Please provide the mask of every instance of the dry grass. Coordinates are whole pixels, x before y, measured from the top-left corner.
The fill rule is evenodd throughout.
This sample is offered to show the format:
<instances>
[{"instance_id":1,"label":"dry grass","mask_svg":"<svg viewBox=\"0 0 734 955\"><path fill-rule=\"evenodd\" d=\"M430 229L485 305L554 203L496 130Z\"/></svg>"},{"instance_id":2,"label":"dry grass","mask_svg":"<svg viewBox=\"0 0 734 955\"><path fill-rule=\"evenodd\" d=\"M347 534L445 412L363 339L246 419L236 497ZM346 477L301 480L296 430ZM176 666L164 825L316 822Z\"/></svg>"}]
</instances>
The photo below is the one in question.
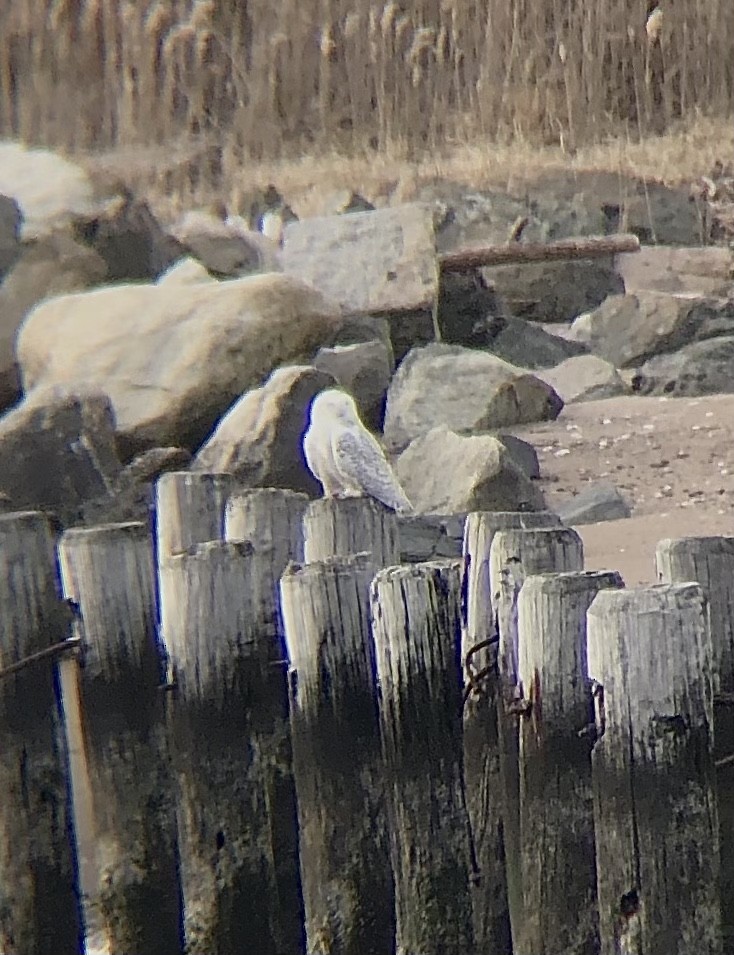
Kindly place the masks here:
<instances>
[{"instance_id":1,"label":"dry grass","mask_svg":"<svg viewBox=\"0 0 734 955\"><path fill-rule=\"evenodd\" d=\"M448 173L479 185L549 163L577 167L593 162L637 167L669 178L676 163L686 168L698 149L698 173L707 168L703 153L715 153L734 102L734 63L727 38L734 36L734 5L728 0L662 0L662 13L649 18L646 0L405 0L382 3L360 0L17 0L0 5L0 134L69 151L116 156L126 171L143 176L157 192L188 202L218 192L236 207L259 180L276 180L282 188L327 169L332 186L372 180L376 191L405 176L406 159L414 177ZM300 175L302 154L319 160Z\"/></svg>"}]
</instances>

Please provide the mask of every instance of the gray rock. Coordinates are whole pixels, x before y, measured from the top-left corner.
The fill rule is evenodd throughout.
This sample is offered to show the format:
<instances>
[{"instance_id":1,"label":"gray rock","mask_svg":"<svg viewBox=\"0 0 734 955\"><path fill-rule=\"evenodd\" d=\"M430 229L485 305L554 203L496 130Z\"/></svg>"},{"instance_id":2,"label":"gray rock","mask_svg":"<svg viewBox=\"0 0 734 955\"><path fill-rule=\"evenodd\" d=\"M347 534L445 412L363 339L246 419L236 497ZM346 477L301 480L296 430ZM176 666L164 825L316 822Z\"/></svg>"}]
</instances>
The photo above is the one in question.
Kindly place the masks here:
<instances>
[{"instance_id":1,"label":"gray rock","mask_svg":"<svg viewBox=\"0 0 734 955\"><path fill-rule=\"evenodd\" d=\"M461 557L462 553L465 514L449 515L421 514L423 515L398 515L398 523L402 562L413 563L436 559Z\"/></svg>"},{"instance_id":2,"label":"gray rock","mask_svg":"<svg viewBox=\"0 0 734 955\"><path fill-rule=\"evenodd\" d=\"M648 290L666 292L670 294L692 294L700 296L714 296L722 294L723 290L730 286L734 277L734 250L721 246L713 246L681 248L659 245L655 246L643 246L637 253L624 253L617 256L615 262L616 268L624 283L624 289L627 294Z\"/></svg>"},{"instance_id":3,"label":"gray rock","mask_svg":"<svg viewBox=\"0 0 734 955\"><path fill-rule=\"evenodd\" d=\"M477 510L541 510L544 506L542 493L516 466L502 442L490 435L460 436L444 427L437 427L415 440L396 460L396 474L417 513L462 514Z\"/></svg>"},{"instance_id":4,"label":"gray rock","mask_svg":"<svg viewBox=\"0 0 734 955\"><path fill-rule=\"evenodd\" d=\"M516 318L490 317L481 324L486 339L485 348L503 359L520 367L536 370L551 367L571 357L586 354L588 350L587 346L583 343L550 333L538 325Z\"/></svg>"},{"instance_id":5,"label":"gray rock","mask_svg":"<svg viewBox=\"0 0 734 955\"><path fill-rule=\"evenodd\" d=\"M147 451L133 459L121 472L108 492L84 504L82 510L82 522L87 525L133 521L152 521L155 501L155 484L160 475L168 471L179 471L188 468L192 455L184 448L155 448Z\"/></svg>"},{"instance_id":6,"label":"gray rock","mask_svg":"<svg viewBox=\"0 0 734 955\"><path fill-rule=\"evenodd\" d=\"M403 205L395 208L328 217L307 219L289 224L285 230L281 260L285 271L307 281L341 305L345 314L381 314L389 318L394 351L399 359L414 342L431 341L434 335L433 319L438 295L438 268L431 210L421 205Z\"/></svg>"},{"instance_id":7,"label":"gray rock","mask_svg":"<svg viewBox=\"0 0 734 955\"><path fill-rule=\"evenodd\" d=\"M384 432L387 447L393 452L403 450L412 440L442 424L456 433L488 431L541 420L554 420L564 404L550 387L539 379L487 352L440 344L433 344L422 348L413 349L398 368L388 391Z\"/></svg>"},{"instance_id":8,"label":"gray rock","mask_svg":"<svg viewBox=\"0 0 734 955\"><path fill-rule=\"evenodd\" d=\"M22 221L22 216L19 206L15 200L4 195L0 195L0 281L13 265L21 253L20 236Z\"/></svg>"},{"instance_id":9,"label":"gray rock","mask_svg":"<svg viewBox=\"0 0 734 955\"><path fill-rule=\"evenodd\" d=\"M470 347L485 347L486 337L483 326L488 318L508 315L507 306L492 285L485 280L480 270L473 269L466 272L442 272L440 280L437 319L442 341L449 344L459 344Z\"/></svg>"},{"instance_id":10,"label":"gray rock","mask_svg":"<svg viewBox=\"0 0 734 955\"><path fill-rule=\"evenodd\" d=\"M734 336L725 336L692 343L671 354L656 356L645 362L632 379L633 391L645 395L696 396L723 393L734 393Z\"/></svg>"},{"instance_id":11,"label":"gray rock","mask_svg":"<svg viewBox=\"0 0 734 955\"><path fill-rule=\"evenodd\" d=\"M383 343L390 357L392 371L395 367L395 362L389 321L383 317L363 314L349 316L345 318L340 328L334 337L333 345L347 345L365 342L370 342L376 339Z\"/></svg>"},{"instance_id":12,"label":"gray rock","mask_svg":"<svg viewBox=\"0 0 734 955\"><path fill-rule=\"evenodd\" d=\"M0 193L16 200L23 214L22 239L28 241L68 227L80 216L90 217L102 213L110 198L99 198L88 173L83 167L51 151L25 147L17 142L0 142Z\"/></svg>"},{"instance_id":13,"label":"gray rock","mask_svg":"<svg viewBox=\"0 0 734 955\"><path fill-rule=\"evenodd\" d=\"M86 502L109 496L120 473L121 467L116 451L113 411L107 397L100 394L64 394L47 391L28 398L0 419L0 493L6 495L13 510L46 509L54 513L64 525L79 523Z\"/></svg>"},{"instance_id":14,"label":"gray rock","mask_svg":"<svg viewBox=\"0 0 734 955\"><path fill-rule=\"evenodd\" d=\"M289 224L285 231L282 260L285 271L308 281L342 305L346 313L390 313L434 308L438 293L438 273L432 217L429 209L420 205L410 204L392 208L354 214L306 219Z\"/></svg>"},{"instance_id":15,"label":"gray rock","mask_svg":"<svg viewBox=\"0 0 734 955\"><path fill-rule=\"evenodd\" d=\"M624 283L610 260L576 261L563 261L514 264L484 268L483 273L506 303L511 315L534 322L566 322L599 305L609 296L624 293Z\"/></svg>"},{"instance_id":16,"label":"gray rock","mask_svg":"<svg viewBox=\"0 0 734 955\"><path fill-rule=\"evenodd\" d=\"M574 497L557 507L557 512L563 523L569 526L588 524L627 518L631 516L631 509L615 486L606 482L598 482L585 488Z\"/></svg>"},{"instance_id":17,"label":"gray rock","mask_svg":"<svg viewBox=\"0 0 734 955\"><path fill-rule=\"evenodd\" d=\"M176 262L156 279L156 285L186 285L199 284L203 282L213 282L218 281L209 272L203 264L194 258L188 256Z\"/></svg>"},{"instance_id":18,"label":"gray rock","mask_svg":"<svg viewBox=\"0 0 734 955\"><path fill-rule=\"evenodd\" d=\"M609 362L595 355L579 355L567 359L556 366L539 371L538 376L548 383L560 396L565 404L577 401L585 401L613 397L627 393L628 388L615 366Z\"/></svg>"},{"instance_id":19,"label":"gray rock","mask_svg":"<svg viewBox=\"0 0 734 955\"><path fill-rule=\"evenodd\" d=\"M534 369L555 365L570 356L584 353L587 347L581 343L559 337L532 323L510 316L502 299L478 273L449 273L442 276L439 300L438 324L443 342L485 349L512 363Z\"/></svg>"},{"instance_id":20,"label":"gray rock","mask_svg":"<svg viewBox=\"0 0 734 955\"><path fill-rule=\"evenodd\" d=\"M312 357L320 346L330 342L341 323L341 311L314 289L291 276L273 273L241 279L185 286L125 285L57 298L39 305L25 320L18 337L18 357L25 389L58 384L69 389L84 383L109 393L115 409L120 445L126 459L148 448L166 446L197 448L229 406L248 389L258 386L273 369L287 362Z\"/></svg>"},{"instance_id":21,"label":"gray rock","mask_svg":"<svg viewBox=\"0 0 734 955\"><path fill-rule=\"evenodd\" d=\"M540 467L537 452L531 444L511 434L496 434L497 439L503 444L517 468L530 479L537 479L540 475Z\"/></svg>"},{"instance_id":22,"label":"gray rock","mask_svg":"<svg viewBox=\"0 0 734 955\"><path fill-rule=\"evenodd\" d=\"M24 246L21 256L0 286L0 410L4 410L16 402L20 395L20 374L15 355L16 337L25 317L38 303L47 298L90 288L104 281L107 274L107 265L97 253L76 241L66 231L47 235Z\"/></svg>"},{"instance_id":23,"label":"gray rock","mask_svg":"<svg viewBox=\"0 0 734 955\"><path fill-rule=\"evenodd\" d=\"M187 212L173 227L172 234L186 252L202 263L211 274L220 277L236 277L265 271L280 271L278 246L259 233L245 228L244 219L240 222L234 218L224 221L216 216L203 212Z\"/></svg>"},{"instance_id":24,"label":"gray rock","mask_svg":"<svg viewBox=\"0 0 734 955\"><path fill-rule=\"evenodd\" d=\"M146 203L126 195L107 204L103 211L91 217L83 216L74 219L73 236L88 245L104 260L107 266L107 282L154 280L182 257L183 252L180 245L170 236L166 234Z\"/></svg>"},{"instance_id":25,"label":"gray rock","mask_svg":"<svg viewBox=\"0 0 734 955\"><path fill-rule=\"evenodd\" d=\"M245 487L285 487L315 495L320 493L320 486L308 470L302 453L302 436L307 427L310 402L319 391L336 385L333 376L309 366L291 366L275 370L262 387L246 392L223 417L213 434L196 455L193 466L197 470L232 473Z\"/></svg>"},{"instance_id":26,"label":"gray rock","mask_svg":"<svg viewBox=\"0 0 734 955\"><path fill-rule=\"evenodd\" d=\"M390 382L393 369L392 350L381 341L374 340L350 345L339 345L320 349L313 362L314 367L331 375L341 387L348 391L356 399L363 421L374 430L381 430L383 421L386 392Z\"/></svg>"},{"instance_id":27,"label":"gray rock","mask_svg":"<svg viewBox=\"0 0 734 955\"><path fill-rule=\"evenodd\" d=\"M576 340L585 342L594 353L606 359L619 368L636 367L655 355L676 351L692 341L734 333L734 300L723 300L646 291L635 295L613 296L594 311L581 316L571 326L570 333Z\"/></svg>"},{"instance_id":28,"label":"gray rock","mask_svg":"<svg viewBox=\"0 0 734 955\"><path fill-rule=\"evenodd\" d=\"M319 202L319 206L314 212L320 216L341 215L375 210L375 205L359 193L345 189L326 196Z\"/></svg>"}]
</instances>

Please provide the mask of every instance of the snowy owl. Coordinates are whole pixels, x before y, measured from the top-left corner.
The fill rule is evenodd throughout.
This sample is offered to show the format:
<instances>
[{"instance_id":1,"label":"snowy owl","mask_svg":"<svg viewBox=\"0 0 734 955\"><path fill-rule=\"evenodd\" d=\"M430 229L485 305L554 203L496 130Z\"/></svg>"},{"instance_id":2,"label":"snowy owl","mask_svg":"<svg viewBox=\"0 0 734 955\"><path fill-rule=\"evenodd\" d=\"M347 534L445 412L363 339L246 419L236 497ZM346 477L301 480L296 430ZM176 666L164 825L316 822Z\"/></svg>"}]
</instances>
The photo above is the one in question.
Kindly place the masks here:
<instances>
[{"instance_id":1,"label":"snowy owl","mask_svg":"<svg viewBox=\"0 0 734 955\"><path fill-rule=\"evenodd\" d=\"M335 388L323 391L316 396L311 404L309 428L304 435L303 448L308 467L322 485L325 496L345 497L367 495L400 512L411 511L411 506L379 444L361 421L353 398L344 391Z\"/></svg>"}]
</instances>

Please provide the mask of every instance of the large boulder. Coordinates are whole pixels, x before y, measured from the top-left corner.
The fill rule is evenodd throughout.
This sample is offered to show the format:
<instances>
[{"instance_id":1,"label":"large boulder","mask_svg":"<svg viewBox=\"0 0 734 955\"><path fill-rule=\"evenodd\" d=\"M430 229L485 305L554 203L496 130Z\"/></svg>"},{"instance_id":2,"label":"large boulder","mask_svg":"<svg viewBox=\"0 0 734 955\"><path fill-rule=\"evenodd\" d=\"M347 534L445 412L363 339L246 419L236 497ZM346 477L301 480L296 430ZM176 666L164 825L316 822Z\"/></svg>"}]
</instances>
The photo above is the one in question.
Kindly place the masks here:
<instances>
[{"instance_id":1,"label":"large boulder","mask_svg":"<svg viewBox=\"0 0 734 955\"><path fill-rule=\"evenodd\" d=\"M388 391L384 430L385 443L392 452L401 451L414 439L435 427L442 425L458 433L473 433L505 428L535 421L556 419L564 404L550 386L537 377L487 352L440 344L433 344L422 348L413 349L398 368Z\"/></svg>"},{"instance_id":2,"label":"large boulder","mask_svg":"<svg viewBox=\"0 0 734 955\"><path fill-rule=\"evenodd\" d=\"M541 510L544 506L542 493L515 464L501 441L490 435L459 436L445 427L437 427L417 439L398 457L396 465L397 476L417 513L451 514L485 510L498 511Z\"/></svg>"},{"instance_id":3,"label":"large boulder","mask_svg":"<svg viewBox=\"0 0 734 955\"><path fill-rule=\"evenodd\" d=\"M15 200L4 195L0 195L0 281L13 265L21 253L20 235L22 220L22 216L19 206Z\"/></svg>"},{"instance_id":4,"label":"large boulder","mask_svg":"<svg viewBox=\"0 0 734 955\"><path fill-rule=\"evenodd\" d=\"M75 241L66 231L45 236L24 246L22 254L0 287L0 410L7 408L16 401L20 393L20 377L15 354L16 335L25 317L36 304L47 298L86 289L101 284L107 276L107 265L95 251Z\"/></svg>"},{"instance_id":5,"label":"large boulder","mask_svg":"<svg viewBox=\"0 0 734 955\"><path fill-rule=\"evenodd\" d=\"M116 451L113 411L107 397L100 394L66 394L43 391L30 397L0 419L0 495L6 496L12 510L45 509L52 511L65 525L80 521L86 502L109 496L120 473L120 465Z\"/></svg>"},{"instance_id":6,"label":"large boulder","mask_svg":"<svg viewBox=\"0 0 734 955\"><path fill-rule=\"evenodd\" d=\"M158 479L164 472L185 470L191 462L191 454L184 448L153 448L139 455L123 468L110 488L100 496L92 499L83 506L81 521L87 525L133 521L144 521L153 523L155 506L155 486Z\"/></svg>"},{"instance_id":7,"label":"large boulder","mask_svg":"<svg viewBox=\"0 0 734 955\"><path fill-rule=\"evenodd\" d=\"M613 260L609 258L589 261L555 261L532 263L520 263L489 267L482 271L515 316L538 322L569 322L584 312L599 306L608 296L624 293L624 284L614 267Z\"/></svg>"},{"instance_id":8,"label":"large boulder","mask_svg":"<svg viewBox=\"0 0 734 955\"><path fill-rule=\"evenodd\" d=\"M631 516L631 510L629 505L615 485L608 482L598 482L585 487L577 494L557 507L557 512L562 522L569 526L577 526L627 518Z\"/></svg>"},{"instance_id":9,"label":"large boulder","mask_svg":"<svg viewBox=\"0 0 734 955\"><path fill-rule=\"evenodd\" d=\"M615 366L594 354L571 356L554 367L540 370L537 375L548 383L559 395L566 404L576 401L585 401L613 397L626 393L628 388Z\"/></svg>"},{"instance_id":10,"label":"large boulder","mask_svg":"<svg viewBox=\"0 0 734 955\"><path fill-rule=\"evenodd\" d=\"M204 265L193 257L186 256L172 265L156 279L156 284L183 285L190 285L218 281L209 272Z\"/></svg>"},{"instance_id":11,"label":"large boulder","mask_svg":"<svg viewBox=\"0 0 734 955\"><path fill-rule=\"evenodd\" d=\"M286 228L281 259L285 271L309 282L340 304L346 314L381 314L389 318L394 352L400 359L414 343L433 341L439 276L431 209L417 204L409 204L393 208L291 222Z\"/></svg>"},{"instance_id":12,"label":"large boulder","mask_svg":"<svg viewBox=\"0 0 734 955\"><path fill-rule=\"evenodd\" d=\"M191 211L184 214L173 227L172 234L186 252L204 265L208 272L217 277L236 277L261 272L280 270L278 246L261 234L248 229L237 219L223 220L215 215L199 211Z\"/></svg>"},{"instance_id":13,"label":"large boulder","mask_svg":"<svg viewBox=\"0 0 734 955\"><path fill-rule=\"evenodd\" d=\"M725 336L691 343L674 353L656 356L644 363L632 379L632 387L635 392L645 395L695 396L734 392L734 336Z\"/></svg>"},{"instance_id":14,"label":"large boulder","mask_svg":"<svg viewBox=\"0 0 734 955\"><path fill-rule=\"evenodd\" d=\"M439 300L438 324L443 342L485 349L510 362L534 369L556 365L567 357L585 352L587 347L581 343L562 338L533 323L509 315L502 299L481 277L471 273L442 276Z\"/></svg>"},{"instance_id":15,"label":"large boulder","mask_svg":"<svg viewBox=\"0 0 734 955\"><path fill-rule=\"evenodd\" d=\"M645 290L661 291L671 294L720 295L729 287L734 279L734 250L723 246L685 247L681 248L659 245L642 247L638 252L618 254L615 261L616 268L624 283L624 291L629 294Z\"/></svg>"},{"instance_id":16,"label":"large boulder","mask_svg":"<svg viewBox=\"0 0 734 955\"><path fill-rule=\"evenodd\" d=\"M110 201L97 214L77 217L73 223L73 233L76 238L93 248L107 264L107 278L109 282L116 282L140 280L147 281L153 280L163 273L183 255L181 246L165 232L145 202L127 194Z\"/></svg>"},{"instance_id":17,"label":"large boulder","mask_svg":"<svg viewBox=\"0 0 734 955\"><path fill-rule=\"evenodd\" d=\"M23 214L22 235L23 240L33 239L67 227L79 217L92 217L106 208L107 200L98 198L96 190L88 173L79 165L49 150L28 148L16 142L0 142L0 193L16 200Z\"/></svg>"},{"instance_id":18,"label":"large boulder","mask_svg":"<svg viewBox=\"0 0 734 955\"><path fill-rule=\"evenodd\" d=\"M391 380L393 365L391 348L382 341L373 340L347 345L337 345L320 349L315 358L313 363L316 368L333 376L337 383L355 398L362 417L366 424L375 431L381 429L383 421L386 392Z\"/></svg>"},{"instance_id":19,"label":"large boulder","mask_svg":"<svg viewBox=\"0 0 734 955\"><path fill-rule=\"evenodd\" d=\"M340 309L310 286L288 275L268 274L229 281L188 285L124 285L54 299L37 307L27 318L18 336L18 358L25 390L47 385L103 387L114 405L122 454L127 457L153 446L198 447L224 412L245 390L258 386L275 367L290 361L312 357L320 345L328 343L342 322Z\"/></svg>"},{"instance_id":20,"label":"large boulder","mask_svg":"<svg viewBox=\"0 0 734 955\"><path fill-rule=\"evenodd\" d=\"M619 368L636 367L655 355L676 351L692 341L734 333L734 300L706 298L688 295L672 295L665 293L646 291L637 294L611 297L597 309L576 319L569 332L576 340L584 343L596 354L606 359Z\"/></svg>"},{"instance_id":21,"label":"large boulder","mask_svg":"<svg viewBox=\"0 0 734 955\"><path fill-rule=\"evenodd\" d=\"M214 433L198 452L193 465L198 470L232 473L244 487L286 487L316 495L320 490L320 485L308 471L302 451L302 436L308 425L308 414L311 401L317 393L336 384L333 377L310 366L292 366L277 369L262 386L244 394L221 420Z\"/></svg>"}]
</instances>

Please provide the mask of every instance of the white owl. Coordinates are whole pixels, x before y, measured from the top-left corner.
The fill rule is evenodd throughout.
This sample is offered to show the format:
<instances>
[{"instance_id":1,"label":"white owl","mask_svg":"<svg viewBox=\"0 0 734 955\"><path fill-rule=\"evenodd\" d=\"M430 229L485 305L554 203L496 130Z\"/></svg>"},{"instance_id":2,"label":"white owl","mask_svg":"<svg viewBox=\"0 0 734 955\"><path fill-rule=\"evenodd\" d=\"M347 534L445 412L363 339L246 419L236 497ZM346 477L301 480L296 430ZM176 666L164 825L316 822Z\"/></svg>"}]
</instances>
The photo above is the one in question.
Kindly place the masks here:
<instances>
[{"instance_id":1,"label":"white owl","mask_svg":"<svg viewBox=\"0 0 734 955\"><path fill-rule=\"evenodd\" d=\"M320 482L326 497L371 496L396 511L405 512L412 508L378 442L362 423L354 399L347 393L339 389L327 389L316 396L311 405L309 427L303 437L303 449L309 469Z\"/></svg>"}]
</instances>

